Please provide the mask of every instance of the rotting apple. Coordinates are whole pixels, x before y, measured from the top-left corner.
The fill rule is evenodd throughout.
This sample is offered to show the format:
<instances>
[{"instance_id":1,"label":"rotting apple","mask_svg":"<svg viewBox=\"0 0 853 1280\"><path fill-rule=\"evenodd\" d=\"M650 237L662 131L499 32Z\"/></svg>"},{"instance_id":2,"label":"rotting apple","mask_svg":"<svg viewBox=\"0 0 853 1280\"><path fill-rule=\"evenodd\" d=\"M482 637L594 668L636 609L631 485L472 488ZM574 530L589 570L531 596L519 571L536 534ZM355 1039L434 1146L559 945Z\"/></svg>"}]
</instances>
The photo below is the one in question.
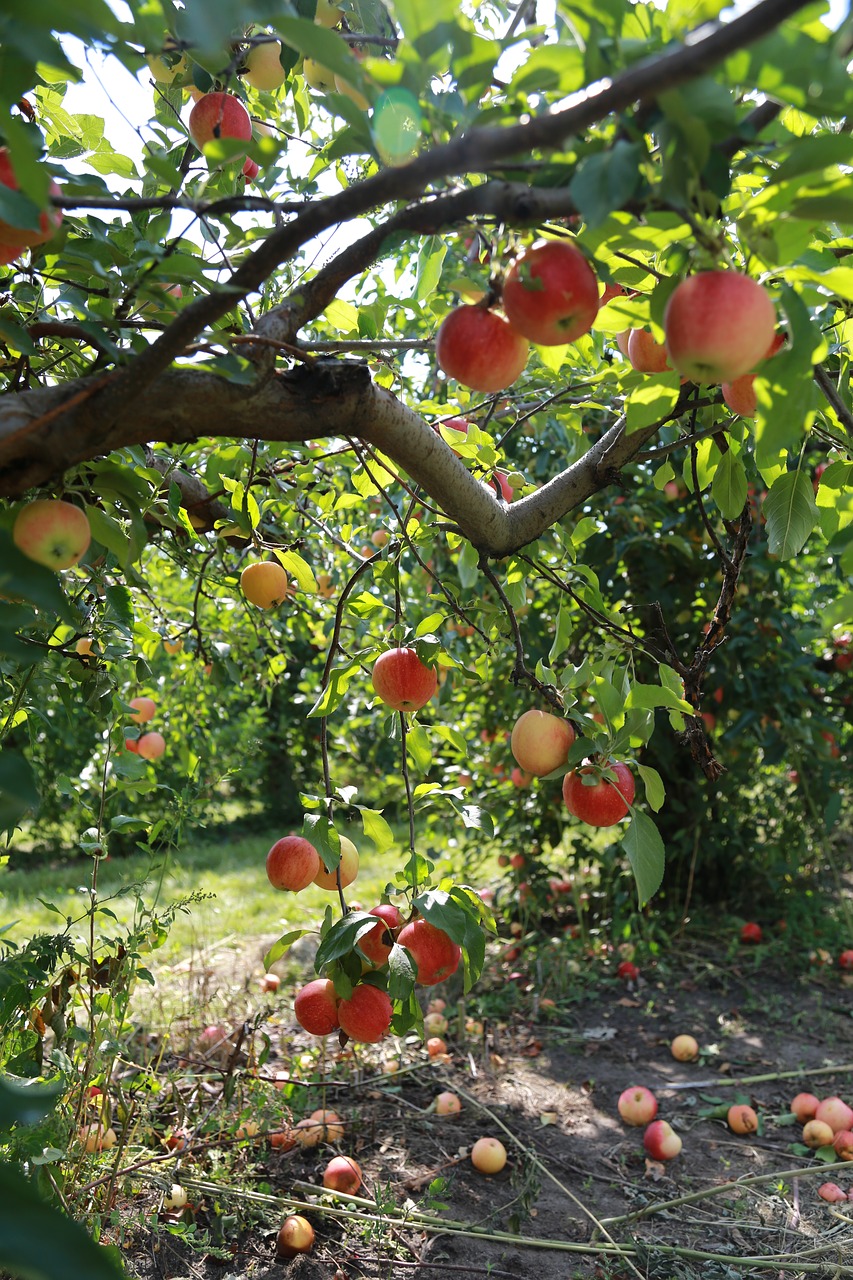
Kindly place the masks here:
<instances>
[{"instance_id":1,"label":"rotting apple","mask_svg":"<svg viewBox=\"0 0 853 1280\"><path fill-rule=\"evenodd\" d=\"M461 958L461 948L442 930L421 917L404 925L397 937L398 944L410 952L415 962L417 970L417 982L425 987L435 985L455 973Z\"/></svg>"},{"instance_id":2,"label":"rotting apple","mask_svg":"<svg viewBox=\"0 0 853 1280\"><path fill-rule=\"evenodd\" d=\"M626 1124L638 1127L647 1125L656 1117L658 1109L658 1102L653 1092L645 1086L635 1085L624 1090L620 1095L617 1103L617 1107L620 1117Z\"/></svg>"},{"instance_id":3,"label":"rotting apple","mask_svg":"<svg viewBox=\"0 0 853 1280\"><path fill-rule=\"evenodd\" d=\"M372 673L372 682L374 690L385 705L396 711L415 712L424 707L436 693L438 682L435 670L423 663L414 649L406 648L395 648L384 652L375 662Z\"/></svg>"},{"instance_id":4,"label":"rotting apple","mask_svg":"<svg viewBox=\"0 0 853 1280\"><path fill-rule=\"evenodd\" d=\"M513 726L510 741L511 751L519 766L528 773L538 777L544 776L566 764L569 751L576 738L575 729L568 720L538 709L531 709L522 713Z\"/></svg>"},{"instance_id":5,"label":"rotting apple","mask_svg":"<svg viewBox=\"0 0 853 1280\"><path fill-rule=\"evenodd\" d=\"M835 1133L833 1141L833 1146L838 1157L843 1161L853 1161L853 1132L849 1129L845 1129Z\"/></svg>"},{"instance_id":6,"label":"rotting apple","mask_svg":"<svg viewBox=\"0 0 853 1280\"><path fill-rule=\"evenodd\" d=\"M435 355L439 368L448 376L456 379L469 389L488 394L508 388L519 377L527 362L530 348L527 340L511 326L503 315L480 305L466 304L451 311L440 326L435 338Z\"/></svg>"},{"instance_id":7,"label":"rotting apple","mask_svg":"<svg viewBox=\"0 0 853 1280\"><path fill-rule=\"evenodd\" d=\"M277 889L299 892L313 882L320 868L321 861L316 849L309 841L294 834L276 840L266 856L266 870L269 881Z\"/></svg>"},{"instance_id":8,"label":"rotting apple","mask_svg":"<svg viewBox=\"0 0 853 1280\"><path fill-rule=\"evenodd\" d=\"M72 503L53 499L37 499L24 506L18 513L12 529L13 541L20 551L30 559L50 569L61 570L73 567L79 562L90 545L91 529L86 513Z\"/></svg>"},{"instance_id":9,"label":"rotting apple","mask_svg":"<svg viewBox=\"0 0 853 1280\"><path fill-rule=\"evenodd\" d=\"M640 969L636 964L629 960L625 960L620 962L617 968L617 976L627 982L632 982L637 980L640 975Z\"/></svg>"},{"instance_id":10,"label":"rotting apple","mask_svg":"<svg viewBox=\"0 0 853 1280\"><path fill-rule=\"evenodd\" d=\"M737 1134L749 1134L757 1131L759 1122L757 1114L753 1108L746 1104L735 1104L728 1109L727 1116L727 1123L731 1131Z\"/></svg>"},{"instance_id":11,"label":"rotting apple","mask_svg":"<svg viewBox=\"0 0 853 1280\"><path fill-rule=\"evenodd\" d=\"M430 1058L438 1057L447 1053L447 1044L440 1036L433 1036L426 1040L426 1048Z\"/></svg>"},{"instance_id":12,"label":"rotting apple","mask_svg":"<svg viewBox=\"0 0 853 1280\"><path fill-rule=\"evenodd\" d=\"M460 1113L462 1108L461 1101L457 1095L450 1091L442 1091L436 1098L434 1104L435 1113L440 1116L456 1115Z\"/></svg>"},{"instance_id":13,"label":"rotting apple","mask_svg":"<svg viewBox=\"0 0 853 1280\"><path fill-rule=\"evenodd\" d=\"M339 1026L336 995L334 985L329 979L319 978L304 985L297 994L294 1001L294 1014L298 1023L311 1034L321 1036L329 1034Z\"/></svg>"},{"instance_id":14,"label":"rotting apple","mask_svg":"<svg viewBox=\"0 0 853 1280\"><path fill-rule=\"evenodd\" d=\"M817 1188L817 1195L822 1199L830 1203L840 1203L848 1200L848 1194L834 1182L824 1182Z\"/></svg>"},{"instance_id":15,"label":"rotting apple","mask_svg":"<svg viewBox=\"0 0 853 1280\"><path fill-rule=\"evenodd\" d=\"M653 1159L660 1161L670 1160L678 1156L682 1148L682 1140L666 1120L653 1120L644 1131L643 1144L648 1155Z\"/></svg>"},{"instance_id":16,"label":"rotting apple","mask_svg":"<svg viewBox=\"0 0 853 1280\"><path fill-rule=\"evenodd\" d=\"M324 1109L317 1109L310 1115L309 1120L322 1126L324 1140L331 1143L339 1142L344 1137L345 1127L343 1121L339 1115L333 1111Z\"/></svg>"},{"instance_id":17,"label":"rotting apple","mask_svg":"<svg viewBox=\"0 0 853 1280\"><path fill-rule=\"evenodd\" d=\"M445 1034L448 1028L448 1022L442 1013L436 1012L428 1013L424 1016L424 1031L429 1036L441 1036Z\"/></svg>"},{"instance_id":18,"label":"rotting apple","mask_svg":"<svg viewBox=\"0 0 853 1280\"><path fill-rule=\"evenodd\" d=\"M670 295L664 313L666 347L671 364L683 375L698 383L731 383L744 374L751 372L772 346L776 328L776 312L770 296L762 286L749 277L732 270L700 272L683 280Z\"/></svg>"},{"instance_id":19,"label":"rotting apple","mask_svg":"<svg viewBox=\"0 0 853 1280\"><path fill-rule=\"evenodd\" d=\"M502 304L509 323L523 337L539 345L563 345L574 341L590 330L599 308L598 281L584 254L575 244L560 240L544 240L536 243L519 257L507 273L502 288Z\"/></svg>"}]
</instances>

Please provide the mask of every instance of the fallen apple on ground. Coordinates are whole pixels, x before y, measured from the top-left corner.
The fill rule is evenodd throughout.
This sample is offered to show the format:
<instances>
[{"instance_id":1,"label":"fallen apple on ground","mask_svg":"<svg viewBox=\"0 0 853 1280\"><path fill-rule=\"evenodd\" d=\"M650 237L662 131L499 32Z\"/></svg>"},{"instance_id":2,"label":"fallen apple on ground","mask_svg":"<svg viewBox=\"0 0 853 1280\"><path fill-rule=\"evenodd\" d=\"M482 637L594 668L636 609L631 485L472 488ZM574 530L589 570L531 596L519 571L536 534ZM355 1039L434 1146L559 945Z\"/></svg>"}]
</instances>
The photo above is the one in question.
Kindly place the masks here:
<instances>
[{"instance_id":1,"label":"fallen apple on ground","mask_svg":"<svg viewBox=\"0 0 853 1280\"><path fill-rule=\"evenodd\" d=\"M675 1037L671 1043L671 1054L677 1060L683 1062L695 1061L699 1055L699 1046L694 1037L688 1034L682 1034Z\"/></svg>"},{"instance_id":2,"label":"fallen apple on ground","mask_svg":"<svg viewBox=\"0 0 853 1280\"><path fill-rule=\"evenodd\" d=\"M658 1102L653 1092L646 1087L637 1085L625 1089L620 1095L617 1103L617 1107L620 1117L626 1124L639 1127L647 1125L656 1117L658 1109Z\"/></svg>"},{"instance_id":3,"label":"fallen apple on ground","mask_svg":"<svg viewBox=\"0 0 853 1280\"><path fill-rule=\"evenodd\" d=\"M314 1229L308 1221L300 1215L291 1215L285 1219L280 1229L277 1239L276 1250L277 1260L288 1259L309 1252L313 1246L315 1239Z\"/></svg>"},{"instance_id":4,"label":"fallen apple on ground","mask_svg":"<svg viewBox=\"0 0 853 1280\"><path fill-rule=\"evenodd\" d=\"M353 1158L344 1156L335 1156L328 1164L323 1174L323 1186L327 1189L352 1195L356 1195L362 1184L362 1173L359 1165Z\"/></svg>"},{"instance_id":5,"label":"fallen apple on ground","mask_svg":"<svg viewBox=\"0 0 853 1280\"><path fill-rule=\"evenodd\" d=\"M498 1139L491 1137L482 1137L473 1144L470 1155L471 1162L480 1173L491 1175L498 1173L503 1169L507 1161L507 1152L505 1147Z\"/></svg>"},{"instance_id":6,"label":"fallen apple on ground","mask_svg":"<svg viewBox=\"0 0 853 1280\"><path fill-rule=\"evenodd\" d=\"M728 1109L727 1116L727 1123L732 1132L739 1134L747 1134L756 1132L758 1128L758 1117L753 1108L746 1104L735 1104Z\"/></svg>"},{"instance_id":7,"label":"fallen apple on ground","mask_svg":"<svg viewBox=\"0 0 853 1280\"><path fill-rule=\"evenodd\" d=\"M664 1161L672 1159L678 1156L682 1149L682 1139L665 1120L653 1120L646 1129L643 1138L643 1145L648 1155L655 1160Z\"/></svg>"}]
</instances>

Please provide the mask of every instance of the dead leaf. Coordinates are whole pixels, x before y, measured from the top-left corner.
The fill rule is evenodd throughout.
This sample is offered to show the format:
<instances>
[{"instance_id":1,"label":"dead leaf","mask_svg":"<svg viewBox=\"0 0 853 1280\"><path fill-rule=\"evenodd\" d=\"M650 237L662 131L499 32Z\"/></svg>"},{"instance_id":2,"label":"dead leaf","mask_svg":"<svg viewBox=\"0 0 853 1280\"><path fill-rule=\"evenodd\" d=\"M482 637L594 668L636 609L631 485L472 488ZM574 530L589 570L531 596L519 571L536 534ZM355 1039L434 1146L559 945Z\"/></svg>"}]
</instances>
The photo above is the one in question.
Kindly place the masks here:
<instances>
[{"instance_id":1,"label":"dead leaf","mask_svg":"<svg viewBox=\"0 0 853 1280\"><path fill-rule=\"evenodd\" d=\"M616 1001L617 1006L628 1008L641 1008L643 1002L631 999L627 997L622 997Z\"/></svg>"},{"instance_id":2,"label":"dead leaf","mask_svg":"<svg viewBox=\"0 0 853 1280\"><path fill-rule=\"evenodd\" d=\"M541 1112L539 1117L541 1125L545 1126L552 1125L556 1125L558 1122L558 1113L552 1111L550 1112Z\"/></svg>"}]
</instances>

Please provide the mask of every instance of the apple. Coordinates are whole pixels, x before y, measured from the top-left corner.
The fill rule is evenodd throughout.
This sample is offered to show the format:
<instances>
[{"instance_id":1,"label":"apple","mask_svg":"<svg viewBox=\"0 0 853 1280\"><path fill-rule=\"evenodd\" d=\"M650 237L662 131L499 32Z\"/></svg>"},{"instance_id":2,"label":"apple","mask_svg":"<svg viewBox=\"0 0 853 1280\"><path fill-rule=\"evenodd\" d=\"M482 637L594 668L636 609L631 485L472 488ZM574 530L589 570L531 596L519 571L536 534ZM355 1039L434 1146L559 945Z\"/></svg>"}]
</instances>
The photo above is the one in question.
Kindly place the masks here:
<instances>
[{"instance_id":1,"label":"apple","mask_svg":"<svg viewBox=\"0 0 853 1280\"><path fill-rule=\"evenodd\" d=\"M802 1140L807 1147L814 1149L831 1145L834 1139L834 1133L830 1125L816 1118L807 1122L803 1127Z\"/></svg>"},{"instance_id":2,"label":"apple","mask_svg":"<svg viewBox=\"0 0 853 1280\"><path fill-rule=\"evenodd\" d=\"M293 1137L296 1144L305 1148L311 1148L320 1144L323 1139L324 1127L321 1123L306 1117L299 1121L293 1129Z\"/></svg>"},{"instance_id":3,"label":"apple","mask_svg":"<svg viewBox=\"0 0 853 1280\"><path fill-rule=\"evenodd\" d=\"M653 1159L660 1161L670 1160L678 1156L682 1148L682 1139L665 1120L653 1120L644 1131L643 1144L648 1155Z\"/></svg>"},{"instance_id":4,"label":"apple","mask_svg":"<svg viewBox=\"0 0 853 1280\"><path fill-rule=\"evenodd\" d=\"M445 1091L436 1096L434 1105L436 1114L440 1116L455 1115L461 1113L462 1105L460 1099L456 1094L450 1091Z\"/></svg>"},{"instance_id":5,"label":"apple","mask_svg":"<svg viewBox=\"0 0 853 1280\"><path fill-rule=\"evenodd\" d=\"M323 1133L323 1138L330 1143L338 1142L343 1138L345 1130L341 1117L331 1110L319 1109L313 1112L309 1118L313 1122L321 1126Z\"/></svg>"},{"instance_id":6,"label":"apple","mask_svg":"<svg viewBox=\"0 0 853 1280\"><path fill-rule=\"evenodd\" d=\"M277 889L298 892L307 887L315 878L321 866L321 861L315 847L307 840L294 833L275 842L268 852L266 859L266 871L271 884Z\"/></svg>"},{"instance_id":7,"label":"apple","mask_svg":"<svg viewBox=\"0 0 853 1280\"><path fill-rule=\"evenodd\" d=\"M727 1116L727 1122L730 1129L737 1134L747 1134L756 1132L758 1127L758 1117L753 1108L745 1104L735 1104L728 1109Z\"/></svg>"},{"instance_id":8,"label":"apple","mask_svg":"<svg viewBox=\"0 0 853 1280\"><path fill-rule=\"evenodd\" d=\"M598 307L600 311L612 298L625 295L626 291L621 285L614 283L606 283L603 287L599 300Z\"/></svg>"},{"instance_id":9,"label":"apple","mask_svg":"<svg viewBox=\"0 0 853 1280\"><path fill-rule=\"evenodd\" d=\"M331 0L317 0L314 22L326 28L332 28L339 24L343 16L343 11Z\"/></svg>"},{"instance_id":10,"label":"apple","mask_svg":"<svg viewBox=\"0 0 853 1280\"><path fill-rule=\"evenodd\" d=\"M789 1110L796 1116L798 1121L802 1124L815 1117L820 1101L814 1094L802 1092L796 1095L791 1102Z\"/></svg>"},{"instance_id":11,"label":"apple","mask_svg":"<svg viewBox=\"0 0 853 1280\"><path fill-rule=\"evenodd\" d=\"M281 44L278 40L265 40L252 45L247 52L245 58L246 71L245 81L260 91L273 91L284 83L286 74L280 62Z\"/></svg>"},{"instance_id":12,"label":"apple","mask_svg":"<svg viewBox=\"0 0 853 1280\"><path fill-rule=\"evenodd\" d=\"M635 329L630 331L627 346L627 356L634 369L639 372L648 374L662 372L670 368L667 358L667 351L665 345L657 342L649 331L642 329Z\"/></svg>"},{"instance_id":13,"label":"apple","mask_svg":"<svg viewBox=\"0 0 853 1280\"><path fill-rule=\"evenodd\" d=\"M359 855L356 847L348 837L341 835L340 840L341 851L340 858L340 880L342 889L348 887L357 877L359 866ZM324 890L331 891L338 891L338 878L337 869L329 872L321 860L319 869L314 879L314 883Z\"/></svg>"},{"instance_id":14,"label":"apple","mask_svg":"<svg viewBox=\"0 0 853 1280\"><path fill-rule=\"evenodd\" d=\"M761 942L763 937L761 926L754 922L747 922L742 927L740 933L740 939L743 944L757 944Z\"/></svg>"},{"instance_id":15,"label":"apple","mask_svg":"<svg viewBox=\"0 0 853 1280\"><path fill-rule=\"evenodd\" d=\"M149 697L137 697L130 700L128 705L133 708L133 714L131 714L130 719L137 724L147 723L153 718L156 712L156 703Z\"/></svg>"},{"instance_id":16,"label":"apple","mask_svg":"<svg viewBox=\"0 0 853 1280\"><path fill-rule=\"evenodd\" d=\"M400 932L397 939L398 943L410 952L417 968L417 982L425 986L435 985L452 975L458 967L461 956L461 949L444 931L422 918L418 918L405 925Z\"/></svg>"},{"instance_id":17,"label":"apple","mask_svg":"<svg viewBox=\"0 0 853 1280\"><path fill-rule=\"evenodd\" d=\"M163 639L163 647L168 656L173 656L181 652L183 648L183 640L180 638L173 640Z\"/></svg>"},{"instance_id":18,"label":"apple","mask_svg":"<svg viewBox=\"0 0 853 1280\"><path fill-rule=\"evenodd\" d=\"M447 1043L440 1037L436 1036L429 1038L426 1042L426 1046L428 1053L431 1058L438 1057L447 1053Z\"/></svg>"},{"instance_id":19,"label":"apple","mask_svg":"<svg viewBox=\"0 0 853 1280\"><path fill-rule=\"evenodd\" d=\"M339 1026L336 994L333 983L329 979L319 978L309 982L300 989L294 1000L294 1014L299 1025L311 1034L321 1036L329 1034Z\"/></svg>"},{"instance_id":20,"label":"apple","mask_svg":"<svg viewBox=\"0 0 853 1280\"><path fill-rule=\"evenodd\" d=\"M372 673L373 688L382 701L394 711L414 712L425 706L437 692L438 682L435 670L425 665L413 649L397 648L384 652L375 662Z\"/></svg>"},{"instance_id":21,"label":"apple","mask_svg":"<svg viewBox=\"0 0 853 1280\"><path fill-rule=\"evenodd\" d=\"M670 362L681 374L698 383L731 383L744 374L749 373L767 353L774 340L776 325L775 308L769 295L763 287L747 276L729 270L701 272L682 281L669 297L664 314L665 339Z\"/></svg>"},{"instance_id":22,"label":"apple","mask_svg":"<svg viewBox=\"0 0 853 1280\"><path fill-rule=\"evenodd\" d=\"M647 1125L656 1117L658 1109L658 1102L653 1092L645 1086L631 1086L623 1091L620 1095L617 1103L617 1107L620 1117L626 1124L639 1127Z\"/></svg>"},{"instance_id":23,"label":"apple","mask_svg":"<svg viewBox=\"0 0 853 1280\"><path fill-rule=\"evenodd\" d=\"M833 1140L833 1145L837 1155L842 1161L853 1161L853 1132L849 1129L845 1129L836 1133Z\"/></svg>"},{"instance_id":24,"label":"apple","mask_svg":"<svg viewBox=\"0 0 853 1280\"><path fill-rule=\"evenodd\" d=\"M598 775L596 770L588 767L567 773L563 781L562 792L564 801L569 812L588 824L595 826L611 826L625 817L634 798L635 790L633 777L627 764L620 762L608 762L607 768L617 776L615 782ZM585 776L596 779L590 786L584 783Z\"/></svg>"},{"instance_id":25,"label":"apple","mask_svg":"<svg viewBox=\"0 0 853 1280\"><path fill-rule=\"evenodd\" d=\"M526 860L523 854L517 853L510 856L509 860L509 864L513 869L520 870L524 868L526 864Z\"/></svg>"},{"instance_id":26,"label":"apple","mask_svg":"<svg viewBox=\"0 0 853 1280\"><path fill-rule=\"evenodd\" d=\"M3 261L13 261L17 256L22 248L40 245L51 239L62 220L62 210L51 208L40 213L38 228L30 227L22 227L0 220L0 243L4 249L9 251L9 256L4 255ZM0 184L14 191L19 189L8 148L0 146ZM61 193L59 186L51 180L48 188L50 195L58 197Z\"/></svg>"},{"instance_id":27,"label":"apple","mask_svg":"<svg viewBox=\"0 0 853 1280\"><path fill-rule=\"evenodd\" d=\"M370 540L373 546L380 549L387 545L389 539L389 535L387 531L383 529L379 529L372 532Z\"/></svg>"},{"instance_id":28,"label":"apple","mask_svg":"<svg viewBox=\"0 0 853 1280\"><path fill-rule=\"evenodd\" d=\"M446 1001L439 997L435 997L428 1002L427 1009L427 1014L431 1014L435 1013L442 1014L447 1006Z\"/></svg>"},{"instance_id":29,"label":"apple","mask_svg":"<svg viewBox=\"0 0 853 1280\"><path fill-rule=\"evenodd\" d=\"M161 1139L162 1143L167 1150L180 1153L186 1150L189 1144L190 1136L186 1130L178 1128L169 1132Z\"/></svg>"},{"instance_id":30,"label":"apple","mask_svg":"<svg viewBox=\"0 0 853 1280\"><path fill-rule=\"evenodd\" d=\"M315 1240L315 1232L310 1223L300 1215L290 1215L284 1221L278 1234L276 1246L276 1261L285 1260L310 1252Z\"/></svg>"},{"instance_id":31,"label":"apple","mask_svg":"<svg viewBox=\"0 0 853 1280\"><path fill-rule=\"evenodd\" d=\"M328 1164L323 1174L323 1185L326 1189L352 1195L356 1195L362 1185L362 1174L359 1165L353 1158L345 1156L336 1156Z\"/></svg>"},{"instance_id":32,"label":"apple","mask_svg":"<svg viewBox=\"0 0 853 1280\"><path fill-rule=\"evenodd\" d=\"M239 1125L236 1131L236 1137L239 1139L245 1139L257 1136L260 1130L259 1124L253 1120L249 1120Z\"/></svg>"},{"instance_id":33,"label":"apple","mask_svg":"<svg viewBox=\"0 0 853 1280\"><path fill-rule=\"evenodd\" d=\"M475 1142L471 1150L470 1159L475 1168L481 1173L491 1175L500 1172L507 1163L507 1152L505 1147L498 1139L490 1137L482 1137Z\"/></svg>"},{"instance_id":34,"label":"apple","mask_svg":"<svg viewBox=\"0 0 853 1280\"><path fill-rule=\"evenodd\" d=\"M94 655L93 650L94 640L90 637L82 637L75 642L75 652L82 658L87 658Z\"/></svg>"},{"instance_id":35,"label":"apple","mask_svg":"<svg viewBox=\"0 0 853 1280\"><path fill-rule=\"evenodd\" d=\"M520 256L507 273L502 287L502 304L510 325L526 339L540 345L560 345L572 342L590 330L599 308L598 281L584 254L571 242L559 240L539 241Z\"/></svg>"},{"instance_id":36,"label":"apple","mask_svg":"<svg viewBox=\"0 0 853 1280\"><path fill-rule=\"evenodd\" d=\"M393 1013L392 1003L387 993L367 983L361 983L354 988L351 997L339 1001L338 1008L338 1017L341 1028L350 1039L363 1043L377 1043L388 1033Z\"/></svg>"},{"instance_id":37,"label":"apple","mask_svg":"<svg viewBox=\"0 0 853 1280\"><path fill-rule=\"evenodd\" d=\"M636 981L640 975L640 971L637 965L627 959L620 962L617 968L617 976L628 982Z\"/></svg>"},{"instance_id":38,"label":"apple","mask_svg":"<svg viewBox=\"0 0 853 1280\"><path fill-rule=\"evenodd\" d=\"M259 165L251 157L247 157L243 165L241 172L247 182L254 182L257 178L260 171Z\"/></svg>"},{"instance_id":39,"label":"apple","mask_svg":"<svg viewBox=\"0 0 853 1280\"><path fill-rule=\"evenodd\" d=\"M724 402L733 413L743 417L755 417L757 410L757 400L754 388L754 384L756 375L747 373L731 382L722 382L722 394ZM785 339L783 334L776 333L771 344L764 356L765 360L774 355L784 344Z\"/></svg>"},{"instance_id":40,"label":"apple","mask_svg":"<svg viewBox=\"0 0 853 1280\"><path fill-rule=\"evenodd\" d=\"M689 1062L697 1060L699 1053L699 1046L694 1037L688 1034L680 1034L673 1039L670 1046L672 1057L681 1062Z\"/></svg>"},{"instance_id":41,"label":"apple","mask_svg":"<svg viewBox=\"0 0 853 1280\"><path fill-rule=\"evenodd\" d=\"M443 1014L436 1012L431 1013L427 1013L424 1018L424 1029L428 1036L440 1036L446 1033L448 1028L448 1021Z\"/></svg>"},{"instance_id":42,"label":"apple","mask_svg":"<svg viewBox=\"0 0 853 1280\"><path fill-rule=\"evenodd\" d=\"M334 594L335 590L332 576L326 572L318 574L316 580L317 584L318 594L324 598L329 598Z\"/></svg>"},{"instance_id":43,"label":"apple","mask_svg":"<svg viewBox=\"0 0 853 1280\"><path fill-rule=\"evenodd\" d=\"M281 981L278 975L274 973L265 973L260 980L260 986L263 993L274 993L278 991Z\"/></svg>"},{"instance_id":44,"label":"apple","mask_svg":"<svg viewBox=\"0 0 853 1280\"><path fill-rule=\"evenodd\" d=\"M853 949L846 949L840 953L838 963L840 968L845 971L853 971Z\"/></svg>"},{"instance_id":45,"label":"apple","mask_svg":"<svg viewBox=\"0 0 853 1280\"><path fill-rule=\"evenodd\" d=\"M276 561L259 561L245 567L241 573L240 584L244 595L249 602L265 610L281 604L287 598L288 586L288 578L282 566Z\"/></svg>"},{"instance_id":46,"label":"apple","mask_svg":"<svg viewBox=\"0 0 853 1280\"><path fill-rule=\"evenodd\" d=\"M358 940L358 947L369 962L376 967L380 967L386 963L393 944L394 933L403 926L403 918L397 907L392 904L381 904L367 913L377 916L380 922Z\"/></svg>"},{"instance_id":47,"label":"apple","mask_svg":"<svg viewBox=\"0 0 853 1280\"><path fill-rule=\"evenodd\" d=\"M188 1194L186 1190L182 1185L176 1183L171 1185L171 1189L169 1194L165 1195L163 1201L163 1208L169 1211L173 1211L183 1209L188 1204Z\"/></svg>"},{"instance_id":48,"label":"apple","mask_svg":"<svg viewBox=\"0 0 853 1280\"><path fill-rule=\"evenodd\" d=\"M349 82L346 78L341 75L336 73L334 76L334 87L337 92L349 98L362 111L368 111L371 105L369 99ZM358 54L354 55L358 58Z\"/></svg>"},{"instance_id":49,"label":"apple","mask_svg":"<svg viewBox=\"0 0 853 1280\"><path fill-rule=\"evenodd\" d=\"M164 754L166 745L165 739L162 734L156 731L151 731L139 737L136 744L137 753L143 758L150 761L156 760Z\"/></svg>"},{"instance_id":50,"label":"apple","mask_svg":"<svg viewBox=\"0 0 853 1280\"><path fill-rule=\"evenodd\" d=\"M615 335L615 340L617 347L623 356L627 359L631 334L634 331L631 329L626 329Z\"/></svg>"},{"instance_id":51,"label":"apple","mask_svg":"<svg viewBox=\"0 0 853 1280\"><path fill-rule=\"evenodd\" d=\"M78 563L90 545L91 531L88 519L81 509L66 501L50 499L40 499L29 503L20 510L14 522L12 533L14 543L23 554L37 563L55 570L67 569Z\"/></svg>"},{"instance_id":52,"label":"apple","mask_svg":"<svg viewBox=\"0 0 853 1280\"><path fill-rule=\"evenodd\" d=\"M487 394L505 389L515 382L525 367L529 353L529 343L509 323L505 317L480 305L468 304L451 311L440 326L435 338L435 353L438 366L448 376L456 379L470 389Z\"/></svg>"},{"instance_id":53,"label":"apple","mask_svg":"<svg viewBox=\"0 0 853 1280\"><path fill-rule=\"evenodd\" d=\"M239 98L226 92L217 91L205 94L194 105L189 117L189 133L194 144L202 151L205 145L215 140L228 140L234 144L229 150L230 158L235 159L246 154L246 144L252 140L252 123L248 112Z\"/></svg>"},{"instance_id":54,"label":"apple","mask_svg":"<svg viewBox=\"0 0 853 1280\"><path fill-rule=\"evenodd\" d=\"M836 1203L848 1200L848 1194L838 1186L838 1184L831 1182L825 1182L820 1185L817 1190L818 1196L824 1200L831 1203Z\"/></svg>"},{"instance_id":55,"label":"apple","mask_svg":"<svg viewBox=\"0 0 853 1280\"><path fill-rule=\"evenodd\" d=\"M834 1134L844 1130L853 1129L853 1110L840 1097L833 1096L824 1099L820 1102L815 1113L815 1120L829 1125Z\"/></svg>"},{"instance_id":56,"label":"apple","mask_svg":"<svg viewBox=\"0 0 853 1280\"><path fill-rule=\"evenodd\" d=\"M544 776L565 765L571 747L575 740L575 730L569 721L544 711L532 709L523 713L514 724L510 740L511 751L520 768L537 777Z\"/></svg>"},{"instance_id":57,"label":"apple","mask_svg":"<svg viewBox=\"0 0 853 1280\"><path fill-rule=\"evenodd\" d=\"M267 1135L271 1148L278 1150L287 1151L292 1150L297 1143L290 1129L271 1132Z\"/></svg>"},{"instance_id":58,"label":"apple","mask_svg":"<svg viewBox=\"0 0 853 1280\"><path fill-rule=\"evenodd\" d=\"M303 58L302 72L305 82L312 88L320 92L328 92L334 89L335 85L334 74L325 66L311 58Z\"/></svg>"}]
</instances>

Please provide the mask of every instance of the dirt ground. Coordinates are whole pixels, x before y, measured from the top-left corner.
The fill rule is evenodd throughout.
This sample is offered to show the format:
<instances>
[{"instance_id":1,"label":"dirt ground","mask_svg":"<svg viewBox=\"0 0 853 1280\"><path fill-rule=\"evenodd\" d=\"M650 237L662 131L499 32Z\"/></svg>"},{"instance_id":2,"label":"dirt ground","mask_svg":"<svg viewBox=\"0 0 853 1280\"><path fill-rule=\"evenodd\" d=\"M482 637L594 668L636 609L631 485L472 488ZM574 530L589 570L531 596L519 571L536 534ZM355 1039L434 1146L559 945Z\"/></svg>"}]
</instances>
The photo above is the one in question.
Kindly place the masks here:
<instances>
[{"instance_id":1,"label":"dirt ground","mask_svg":"<svg viewBox=\"0 0 853 1280\"><path fill-rule=\"evenodd\" d=\"M275 1262L276 1225L288 1210L264 1199L255 1227L237 1224L216 1257L169 1235L169 1217L160 1217L158 1231L129 1236L128 1273L143 1280L266 1278L281 1280L390 1280L484 1276L560 1280L641 1276L672 1280L853 1275L853 1205L828 1205L816 1193L827 1178L853 1192L853 1163L827 1166L798 1144L801 1131L787 1110L795 1093L838 1094L853 1105L853 991L829 965L795 975L771 947L730 957L691 949L628 986L600 967L578 978L572 998L542 1010L533 981L495 969L485 990L515 981L518 1011L502 1024L490 1020L461 1039L448 1034L449 1062L432 1061L414 1044L404 1049L397 1074L383 1074L376 1052L365 1051L332 1069L325 1089L297 1090L289 1100L300 1114L325 1104L343 1117L347 1133L336 1149L356 1159L364 1172L363 1204L343 1223L313 1207L304 1210L318 1237L311 1255ZM241 1187L318 1206L329 1147L273 1151L261 1133L256 1139ZM641 1129L624 1126L615 1106L622 1089L642 1083L657 1093L661 1112L683 1138L683 1153L664 1165L645 1159ZM285 1061L292 1076L300 1044L288 1019L289 993L282 985L281 1019L269 1022L271 1053L260 1074L270 1076ZM484 1135L499 1137L510 1153L506 1169L490 1178L475 1172L466 1156L472 1142ZM762 1116L758 1134L737 1137L725 1126L725 1110L735 1101L748 1101ZM191 1191L199 1231L227 1218L228 1196ZM702 1050L699 1062L679 1063L670 1055L670 1041L679 1032L694 1035ZM440 1089L455 1089L464 1104L458 1117L440 1118L427 1109ZM173 1174L188 1184L212 1176L209 1147ZM689 1194L697 1198L649 1215L655 1206ZM424 1230L411 1212L427 1213L441 1225ZM717 1187L766 1174L766 1179L717 1192Z\"/></svg>"}]
</instances>

